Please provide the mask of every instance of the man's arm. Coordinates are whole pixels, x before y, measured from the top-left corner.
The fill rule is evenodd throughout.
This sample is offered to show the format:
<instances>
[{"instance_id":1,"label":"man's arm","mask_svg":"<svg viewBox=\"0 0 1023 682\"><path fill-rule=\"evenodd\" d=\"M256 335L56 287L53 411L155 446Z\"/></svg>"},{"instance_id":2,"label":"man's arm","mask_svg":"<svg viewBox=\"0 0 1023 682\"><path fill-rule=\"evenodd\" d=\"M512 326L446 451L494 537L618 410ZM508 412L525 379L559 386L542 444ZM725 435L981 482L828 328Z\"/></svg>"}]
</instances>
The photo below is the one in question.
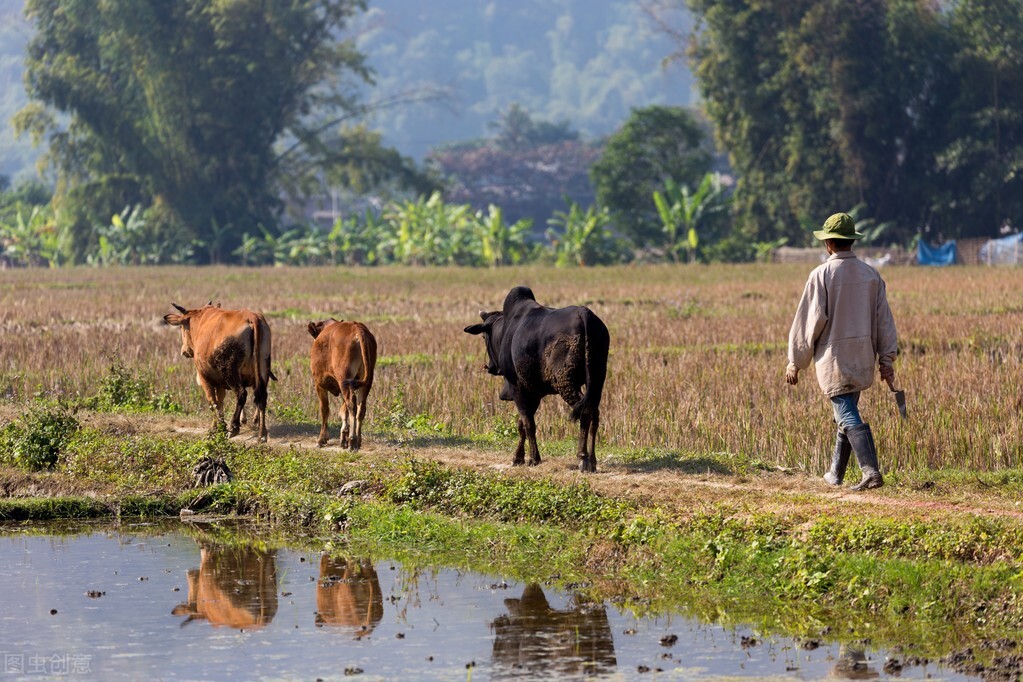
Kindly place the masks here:
<instances>
[{"instance_id":1,"label":"man's arm","mask_svg":"<svg viewBox=\"0 0 1023 682\"><path fill-rule=\"evenodd\" d=\"M876 323L877 337L875 341L875 349L878 359L880 376L884 381L894 382L894 369L893 364L897 354L897 333L894 318L887 300L885 282L881 280L877 295L876 316Z\"/></svg>"},{"instance_id":2,"label":"man's arm","mask_svg":"<svg viewBox=\"0 0 1023 682\"><path fill-rule=\"evenodd\" d=\"M808 367L813 359L816 342L828 320L826 308L826 297L820 273L816 271L808 278L790 329L788 349L788 365L786 371L786 382L793 385L798 383L798 372Z\"/></svg>"}]
</instances>

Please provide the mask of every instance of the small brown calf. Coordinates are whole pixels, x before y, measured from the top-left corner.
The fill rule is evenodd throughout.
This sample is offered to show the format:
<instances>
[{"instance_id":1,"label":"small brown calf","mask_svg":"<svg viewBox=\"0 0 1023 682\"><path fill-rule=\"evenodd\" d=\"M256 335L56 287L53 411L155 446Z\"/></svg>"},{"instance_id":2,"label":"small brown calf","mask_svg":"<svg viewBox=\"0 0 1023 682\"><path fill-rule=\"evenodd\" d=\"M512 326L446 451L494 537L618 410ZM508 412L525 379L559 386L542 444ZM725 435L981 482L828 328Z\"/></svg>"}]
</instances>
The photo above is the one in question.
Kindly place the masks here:
<instances>
[{"instance_id":1,"label":"small brown calf","mask_svg":"<svg viewBox=\"0 0 1023 682\"><path fill-rule=\"evenodd\" d=\"M311 367L314 383L320 402L321 428L317 444L322 447L328 441L329 395L342 396L340 443L342 447L357 451L362 445L362 425L367 411L366 402L373 380L377 349L376 339L363 323L332 320L308 323L308 331L314 339L311 350Z\"/></svg>"}]
</instances>

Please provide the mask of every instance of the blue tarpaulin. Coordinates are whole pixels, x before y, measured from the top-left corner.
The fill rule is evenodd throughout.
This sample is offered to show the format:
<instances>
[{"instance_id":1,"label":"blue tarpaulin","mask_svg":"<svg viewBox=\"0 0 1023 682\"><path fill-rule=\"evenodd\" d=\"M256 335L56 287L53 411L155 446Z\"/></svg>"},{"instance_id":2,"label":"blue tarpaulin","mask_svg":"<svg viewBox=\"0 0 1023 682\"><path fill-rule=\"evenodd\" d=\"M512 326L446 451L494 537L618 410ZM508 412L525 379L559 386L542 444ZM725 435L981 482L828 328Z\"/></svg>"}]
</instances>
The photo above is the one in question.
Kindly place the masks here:
<instances>
[{"instance_id":1,"label":"blue tarpaulin","mask_svg":"<svg viewBox=\"0 0 1023 682\"><path fill-rule=\"evenodd\" d=\"M922 265L939 266L953 265L956 261L957 251L955 240L951 240L939 246L933 246L921 239L918 244L918 264Z\"/></svg>"},{"instance_id":2,"label":"blue tarpaulin","mask_svg":"<svg viewBox=\"0 0 1023 682\"><path fill-rule=\"evenodd\" d=\"M1023 257L1023 233L990 240L983 245L979 252L979 262L991 265L1018 265Z\"/></svg>"}]
</instances>

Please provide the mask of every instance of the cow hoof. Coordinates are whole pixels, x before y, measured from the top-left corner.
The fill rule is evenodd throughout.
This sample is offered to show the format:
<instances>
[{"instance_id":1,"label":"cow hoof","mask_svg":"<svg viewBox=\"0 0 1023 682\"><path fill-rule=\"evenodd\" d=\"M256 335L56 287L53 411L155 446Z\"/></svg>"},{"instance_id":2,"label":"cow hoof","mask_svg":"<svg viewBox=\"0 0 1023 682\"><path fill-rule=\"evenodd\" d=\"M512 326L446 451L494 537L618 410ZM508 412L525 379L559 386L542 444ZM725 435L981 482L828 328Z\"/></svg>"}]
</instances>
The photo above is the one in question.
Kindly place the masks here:
<instances>
[{"instance_id":1,"label":"cow hoof","mask_svg":"<svg viewBox=\"0 0 1023 682\"><path fill-rule=\"evenodd\" d=\"M525 461L524 459L522 460L513 460L512 465L513 466L523 466L525 465Z\"/></svg>"},{"instance_id":2,"label":"cow hoof","mask_svg":"<svg viewBox=\"0 0 1023 682\"><path fill-rule=\"evenodd\" d=\"M240 433L240 427L236 426L232 426L228 432L228 438L232 438L236 436Z\"/></svg>"},{"instance_id":3,"label":"cow hoof","mask_svg":"<svg viewBox=\"0 0 1023 682\"><path fill-rule=\"evenodd\" d=\"M326 445L327 441L325 440L318 440L317 443L317 447L322 448Z\"/></svg>"},{"instance_id":4,"label":"cow hoof","mask_svg":"<svg viewBox=\"0 0 1023 682\"><path fill-rule=\"evenodd\" d=\"M538 466L541 464L541 460L537 459L536 460L532 460L529 462L529 466Z\"/></svg>"}]
</instances>

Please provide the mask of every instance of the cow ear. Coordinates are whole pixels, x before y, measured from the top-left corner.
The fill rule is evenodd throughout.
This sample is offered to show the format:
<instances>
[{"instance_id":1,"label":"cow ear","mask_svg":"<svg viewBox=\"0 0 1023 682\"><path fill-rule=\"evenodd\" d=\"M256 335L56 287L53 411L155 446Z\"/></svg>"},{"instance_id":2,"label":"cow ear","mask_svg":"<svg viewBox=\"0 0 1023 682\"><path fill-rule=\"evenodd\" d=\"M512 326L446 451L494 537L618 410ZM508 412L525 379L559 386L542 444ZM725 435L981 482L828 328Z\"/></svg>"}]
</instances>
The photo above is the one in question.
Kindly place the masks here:
<instances>
[{"instance_id":1,"label":"cow ear","mask_svg":"<svg viewBox=\"0 0 1023 682\"><path fill-rule=\"evenodd\" d=\"M315 322L310 321L308 324L307 328L310 334L314 339L318 337L326 325L325 321Z\"/></svg>"},{"instance_id":2,"label":"cow ear","mask_svg":"<svg viewBox=\"0 0 1023 682\"><path fill-rule=\"evenodd\" d=\"M165 324L172 326L181 326L183 319L184 315L172 314L166 314L163 318Z\"/></svg>"},{"instance_id":3,"label":"cow ear","mask_svg":"<svg viewBox=\"0 0 1023 682\"><path fill-rule=\"evenodd\" d=\"M478 335L488 330L488 327L484 324L474 324L464 328L464 332L470 334L474 335Z\"/></svg>"}]
</instances>

